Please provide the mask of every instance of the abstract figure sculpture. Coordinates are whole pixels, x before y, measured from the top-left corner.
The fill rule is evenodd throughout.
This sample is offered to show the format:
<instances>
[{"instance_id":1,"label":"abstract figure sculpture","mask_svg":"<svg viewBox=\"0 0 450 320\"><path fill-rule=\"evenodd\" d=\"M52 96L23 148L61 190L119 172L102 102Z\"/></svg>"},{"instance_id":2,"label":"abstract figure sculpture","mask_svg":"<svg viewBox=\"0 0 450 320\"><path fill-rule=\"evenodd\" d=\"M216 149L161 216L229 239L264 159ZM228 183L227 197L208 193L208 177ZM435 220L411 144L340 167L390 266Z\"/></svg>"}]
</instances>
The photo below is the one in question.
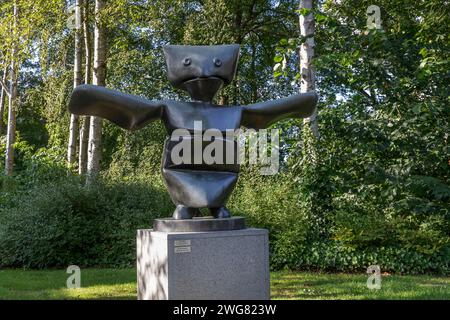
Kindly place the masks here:
<instances>
[{"instance_id":1,"label":"abstract figure sculpture","mask_svg":"<svg viewBox=\"0 0 450 320\"><path fill-rule=\"evenodd\" d=\"M124 129L135 130L142 128L154 120L161 119L165 125L168 135L165 145L162 163L162 173L172 200L176 206L173 216L174 220L191 219L199 214L199 208L208 208L214 218L227 218L231 216L225 204L237 181L239 170L239 164L206 164L203 160L179 164L172 162L171 153L177 142L169 138L176 129L184 129L189 133L180 139L193 139L195 122L201 122L202 130L215 129L224 133L228 130L234 130L243 126L247 128L258 129L266 128L277 121L286 118L302 118L310 116L316 107L317 95L313 92L296 95L287 98L243 106L226 106L211 104L218 90L232 82L236 72L239 53L239 45L201 46L170 46L163 47L168 70L168 79L174 87L187 91L192 98L193 102L184 102L169 100L153 101L92 85L80 85L73 91L68 109L74 114L96 116L107 119Z\"/></svg>"}]
</instances>

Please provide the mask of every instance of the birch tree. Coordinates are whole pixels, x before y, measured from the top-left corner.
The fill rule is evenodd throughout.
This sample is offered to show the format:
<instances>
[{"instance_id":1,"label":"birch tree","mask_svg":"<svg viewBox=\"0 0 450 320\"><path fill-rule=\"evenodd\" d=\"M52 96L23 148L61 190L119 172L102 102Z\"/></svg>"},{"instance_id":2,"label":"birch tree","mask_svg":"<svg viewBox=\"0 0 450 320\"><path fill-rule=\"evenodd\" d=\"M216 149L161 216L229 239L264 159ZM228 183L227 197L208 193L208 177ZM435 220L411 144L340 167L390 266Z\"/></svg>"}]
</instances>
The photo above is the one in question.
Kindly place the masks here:
<instances>
[{"instance_id":1,"label":"birch tree","mask_svg":"<svg viewBox=\"0 0 450 320\"><path fill-rule=\"evenodd\" d=\"M75 30L74 63L74 88L81 84L82 80L82 26L81 28L82 20L82 10L83 0L75 0ZM77 140L78 136L79 118L77 115L71 114L70 121L69 137L68 152L68 161L69 167L75 163L76 155Z\"/></svg>"},{"instance_id":2,"label":"birch tree","mask_svg":"<svg viewBox=\"0 0 450 320\"><path fill-rule=\"evenodd\" d=\"M17 43L18 11L18 7L17 0L14 1L13 18L12 32L13 38L13 43L11 51L10 81L9 90L8 112L7 133L6 149L5 162L5 175L11 176L13 172L14 162L14 146L16 135L16 124L17 94L17 74L18 68L16 60L17 60Z\"/></svg>"},{"instance_id":3,"label":"birch tree","mask_svg":"<svg viewBox=\"0 0 450 320\"><path fill-rule=\"evenodd\" d=\"M314 51L315 43L314 39L315 27L315 19L312 11L314 7L314 0L300 0L300 11L299 20L301 36L303 41L300 47L300 71L301 75L300 92L306 92L315 90L315 71L312 62L314 55ZM304 124L309 125L313 135L317 138L319 135L317 120L317 108L314 113L309 117L304 119Z\"/></svg>"},{"instance_id":4,"label":"birch tree","mask_svg":"<svg viewBox=\"0 0 450 320\"><path fill-rule=\"evenodd\" d=\"M83 28L84 36L85 58L85 75L84 84L91 84L92 60L91 39L89 25L89 1L84 1L83 14ZM81 118L82 122L80 130L79 139L79 161L78 170L80 175L86 174L87 168L88 148L89 132L90 116L82 116Z\"/></svg>"},{"instance_id":5,"label":"birch tree","mask_svg":"<svg viewBox=\"0 0 450 320\"><path fill-rule=\"evenodd\" d=\"M105 86L106 74L106 29L101 16L103 10L106 4L106 0L96 0L95 5L95 17L94 40L94 62L93 83L94 85ZM87 166L88 182L90 182L98 175L100 167L101 149L102 127L103 122L101 118L95 117L90 117L89 141L88 148L88 162Z\"/></svg>"},{"instance_id":6,"label":"birch tree","mask_svg":"<svg viewBox=\"0 0 450 320\"><path fill-rule=\"evenodd\" d=\"M6 66L5 67L3 71L0 87L0 135L4 134L4 129L5 125L3 117L4 117L5 109L5 102L7 95L7 85L6 83L8 70Z\"/></svg>"}]
</instances>

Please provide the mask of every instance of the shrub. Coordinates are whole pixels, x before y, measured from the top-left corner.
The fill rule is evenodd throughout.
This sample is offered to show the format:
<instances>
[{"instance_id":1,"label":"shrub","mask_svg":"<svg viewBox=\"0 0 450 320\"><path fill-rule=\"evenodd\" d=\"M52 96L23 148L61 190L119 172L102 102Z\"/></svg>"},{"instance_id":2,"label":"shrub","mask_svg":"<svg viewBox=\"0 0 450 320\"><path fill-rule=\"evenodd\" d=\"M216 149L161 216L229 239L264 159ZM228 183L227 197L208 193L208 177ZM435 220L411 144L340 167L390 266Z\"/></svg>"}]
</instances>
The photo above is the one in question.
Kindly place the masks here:
<instances>
[{"instance_id":1,"label":"shrub","mask_svg":"<svg viewBox=\"0 0 450 320\"><path fill-rule=\"evenodd\" d=\"M135 237L136 229L150 227L154 217L169 215L173 209L166 193L162 190L155 189L146 184L123 182L100 182L86 189L82 180L74 177L69 177L54 182L35 186L27 191L17 192L14 197L14 205L2 206L0 210L0 266L39 268L66 266L70 264L76 264L80 266L128 266L133 263L135 252Z\"/></svg>"}]
</instances>

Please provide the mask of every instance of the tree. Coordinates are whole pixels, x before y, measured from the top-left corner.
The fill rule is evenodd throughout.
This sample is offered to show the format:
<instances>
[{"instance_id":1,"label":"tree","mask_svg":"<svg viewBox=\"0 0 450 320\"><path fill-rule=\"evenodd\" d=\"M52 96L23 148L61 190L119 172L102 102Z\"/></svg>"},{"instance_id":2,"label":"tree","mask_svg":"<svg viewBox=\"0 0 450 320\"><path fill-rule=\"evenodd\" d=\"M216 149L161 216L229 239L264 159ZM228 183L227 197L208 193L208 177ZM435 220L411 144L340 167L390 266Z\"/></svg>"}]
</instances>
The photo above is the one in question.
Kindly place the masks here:
<instances>
[{"instance_id":1,"label":"tree","mask_svg":"<svg viewBox=\"0 0 450 320\"><path fill-rule=\"evenodd\" d=\"M5 107L5 102L7 95L7 85L6 83L8 70L6 64L2 75L2 77L0 87L0 135L2 135L4 131L4 128L5 124L3 119L4 115Z\"/></svg>"},{"instance_id":2,"label":"tree","mask_svg":"<svg viewBox=\"0 0 450 320\"><path fill-rule=\"evenodd\" d=\"M61 2L58 0L37 0L33 1L15 0L11 0L2 2L1 11L0 37L3 45L0 49L3 60L9 62L9 88L7 89L9 98L8 103L8 124L6 140L5 165L5 175L12 175L14 165L16 136L16 117L19 112L19 101L23 101L27 92L26 87L27 75L33 74L33 71L27 70L28 67L20 68L21 65L30 65L31 58L37 58L36 49L39 45L40 41L40 35L44 34L46 29L50 25L55 24L55 16L61 17ZM19 90L19 73L21 74L20 81L22 85Z\"/></svg>"},{"instance_id":3,"label":"tree","mask_svg":"<svg viewBox=\"0 0 450 320\"><path fill-rule=\"evenodd\" d=\"M264 0L206 0L202 2L201 9L193 12L181 22L185 29L182 41L187 44L200 45L208 45L228 43L235 43L241 46L239 69L237 77L230 85L220 92L218 99L219 104L248 104L267 99L271 99L293 93L292 89L286 86L282 88L280 83L267 83L272 74L272 62L279 39L283 37L288 37L292 32L293 27L298 27L298 21L294 10L298 5L298 1L286 0L276 4L272 1Z\"/></svg>"},{"instance_id":4,"label":"tree","mask_svg":"<svg viewBox=\"0 0 450 320\"><path fill-rule=\"evenodd\" d=\"M300 13L299 17L300 31L302 41L300 48L300 72L301 76L300 87L300 92L306 92L315 90L315 71L312 62L314 55L314 51L315 43L314 39L315 27L315 23L313 10L314 4L314 0L300 0ZM309 126L316 139L319 135L317 119L317 109L310 117L304 119L304 123Z\"/></svg>"},{"instance_id":5,"label":"tree","mask_svg":"<svg viewBox=\"0 0 450 320\"><path fill-rule=\"evenodd\" d=\"M14 162L14 146L16 135L16 113L18 100L17 83L17 75L18 69L17 60L17 49L18 51L17 43L18 13L18 4L16 0L14 1L13 26L12 24L13 43L11 53L10 79L9 94L8 111L7 134L6 150L5 161L5 175L11 176L13 172Z\"/></svg>"},{"instance_id":6,"label":"tree","mask_svg":"<svg viewBox=\"0 0 450 320\"><path fill-rule=\"evenodd\" d=\"M102 11L106 4L106 0L96 0L95 5L95 17L94 40L94 64L93 83L94 85L105 86L106 74L106 56L107 52L106 43L106 29L103 21L102 20ZM88 182L91 182L98 174L100 169L101 149L102 129L103 119L96 117L90 117L89 141L87 175L88 173Z\"/></svg>"},{"instance_id":7,"label":"tree","mask_svg":"<svg viewBox=\"0 0 450 320\"><path fill-rule=\"evenodd\" d=\"M300 204L310 221L309 232L308 238L312 241L322 241L329 238L330 227L331 223L330 214L332 211L332 201L330 184L330 171L327 163L324 158L324 154L319 137L319 132L317 114L317 107L313 114L308 118L304 119L302 131L302 143L300 153L301 154L298 168L295 170L296 178L299 184L298 192L300 196ZM299 12L300 36L300 50L299 54L300 66L300 92L306 92L315 90L315 83L316 77L313 63L315 43L315 15L318 11L313 0L301 0Z\"/></svg>"},{"instance_id":8,"label":"tree","mask_svg":"<svg viewBox=\"0 0 450 320\"><path fill-rule=\"evenodd\" d=\"M90 84L91 80L92 65L91 52L91 41L89 25L89 1L85 1L83 11L83 23L85 54L85 77L84 84ZM81 117L82 123L80 130L79 139L79 158L78 171L80 175L86 174L87 168L88 149L90 120L90 116Z\"/></svg>"},{"instance_id":9,"label":"tree","mask_svg":"<svg viewBox=\"0 0 450 320\"><path fill-rule=\"evenodd\" d=\"M75 37L74 58L74 88L81 84L82 80L82 27L81 25L83 20L82 16L82 12L83 0L76 0L75 3ZM78 133L79 121L79 117L71 113L70 122L68 152L67 158L69 166L73 165L75 163L76 155L77 137Z\"/></svg>"}]
</instances>

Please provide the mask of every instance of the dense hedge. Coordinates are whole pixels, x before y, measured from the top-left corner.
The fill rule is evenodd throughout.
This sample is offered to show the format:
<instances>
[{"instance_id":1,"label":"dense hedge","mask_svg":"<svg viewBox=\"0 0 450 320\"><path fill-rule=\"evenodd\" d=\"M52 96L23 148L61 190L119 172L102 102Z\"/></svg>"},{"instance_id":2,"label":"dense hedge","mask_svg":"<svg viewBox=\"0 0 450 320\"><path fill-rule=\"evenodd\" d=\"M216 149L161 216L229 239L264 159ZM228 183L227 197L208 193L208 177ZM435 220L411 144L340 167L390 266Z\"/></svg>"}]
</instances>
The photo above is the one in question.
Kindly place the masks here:
<instances>
[{"instance_id":1,"label":"dense hedge","mask_svg":"<svg viewBox=\"0 0 450 320\"><path fill-rule=\"evenodd\" d=\"M71 264L82 266L122 267L135 265L135 229L150 227L154 218L170 215L174 207L156 175L153 182L134 182L106 179L88 188L79 177L63 176L50 181L36 181L33 187L12 187L6 180L2 183L14 192L2 192L0 211L0 267L19 267L36 268L65 267ZM379 223L367 216L345 215L349 218L344 221L341 214L334 214L331 218L333 225L341 226L324 239L314 236L315 224L293 195L295 183L287 173L272 177L262 177L248 169L243 174L229 204L233 213L246 216L250 225L270 229L271 265L273 269L287 268L338 271L363 271L371 264L379 264L383 271L415 274L429 272L445 274L449 272L448 264L450 255L448 243L444 243L431 250L424 250L423 241L433 244L434 238L422 239L422 247L414 244L413 240L399 240L395 232L378 235L392 241L336 238L342 231L350 228L352 223L365 224L368 228Z\"/></svg>"},{"instance_id":2,"label":"dense hedge","mask_svg":"<svg viewBox=\"0 0 450 320\"><path fill-rule=\"evenodd\" d=\"M128 266L133 263L135 255L135 235L137 229L151 227L152 219L159 216L168 216L173 209L165 192L154 188L147 184L133 183L105 183L101 182L86 189L81 179L67 178L62 180L35 186L29 190L16 193L10 200L11 202L0 209L0 266L5 267L27 267L34 268L61 267L73 264L84 266Z\"/></svg>"}]
</instances>

